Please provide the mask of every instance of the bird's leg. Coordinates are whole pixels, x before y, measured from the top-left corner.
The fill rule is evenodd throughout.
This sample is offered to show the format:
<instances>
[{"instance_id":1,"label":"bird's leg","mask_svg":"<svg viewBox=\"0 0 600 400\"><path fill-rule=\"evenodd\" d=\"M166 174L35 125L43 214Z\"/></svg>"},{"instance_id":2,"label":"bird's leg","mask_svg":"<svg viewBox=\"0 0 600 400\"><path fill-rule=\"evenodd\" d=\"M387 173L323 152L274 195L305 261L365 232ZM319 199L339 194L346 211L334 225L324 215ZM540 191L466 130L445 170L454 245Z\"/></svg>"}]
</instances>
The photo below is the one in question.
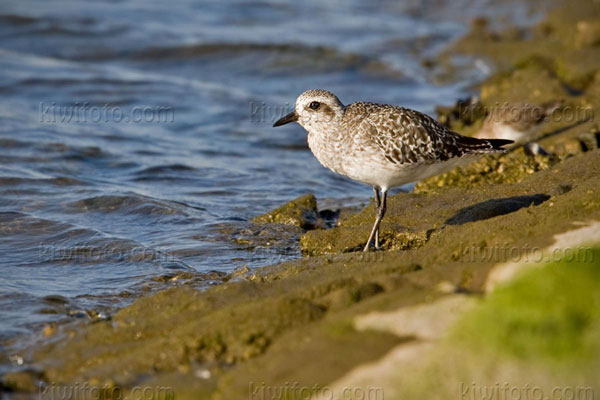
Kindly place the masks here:
<instances>
[{"instance_id":1,"label":"bird's leg","mask_svg":"<svg viewBox=\"0 0 600 400\"><path fill-rule=\"evenodd\" d=\"M375 203L376 213L378 213L381 206L380 189L378 186L373 186L373 188L375 199ZM375 233L374 242L375 240L374 245L375 249L379 250L379 228Z\"/></svg>"},{"instance_id":2,"label":"bird's leg","mask_svg":"<svg viewBox=\"0 0 600 400\"><path fill-rule=\"evenodd\" d=\"M380 206L377 211L378 211L376 219L368 240L363 250L364 252L368 251L369 247L375 236L378 233L379 227L384 216L386 211L386 207L387 191L382 189L381 194L381 199Z\"/></svg>"},{"instance_id":3,"label":"bird's leg","mask_svg":"<svg viewBox=\"0 0 600 400\"><path fill-rule=\"evenodd\" d=\"M375 247L378 251L380 249L379 244L379 235L380 225L383 219L386 212L387 192L387 190L383 191L382 189L382 197L381 204L379 208L379 224L377 225L377 229L376 234L377 240L375 243Z\"/></svg>"}]
</instances>

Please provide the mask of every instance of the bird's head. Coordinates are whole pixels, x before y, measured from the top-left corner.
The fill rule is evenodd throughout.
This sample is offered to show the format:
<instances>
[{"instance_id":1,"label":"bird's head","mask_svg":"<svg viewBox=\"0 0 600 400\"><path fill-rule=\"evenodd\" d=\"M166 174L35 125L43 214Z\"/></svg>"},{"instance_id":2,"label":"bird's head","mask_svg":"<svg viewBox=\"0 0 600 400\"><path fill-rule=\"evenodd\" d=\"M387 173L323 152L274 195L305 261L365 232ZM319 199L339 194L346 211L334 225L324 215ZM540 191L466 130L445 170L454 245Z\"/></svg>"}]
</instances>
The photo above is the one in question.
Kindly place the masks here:
<instances>
[{"instance_id":1,"label":"bird's head","mask_svg":"<svg viewBox=\"0 0 600 400\"><path fill-rule=\"evenodd\" d=\"M304 92L297 98L294 111L275 122L274 127L280 126L292 122L297 122L308 131L324 131L334 121L342 117L344 112L344 106L338 98L332 93L328 91L319 89L312 89Z\"/></svg>"}]
</instances>

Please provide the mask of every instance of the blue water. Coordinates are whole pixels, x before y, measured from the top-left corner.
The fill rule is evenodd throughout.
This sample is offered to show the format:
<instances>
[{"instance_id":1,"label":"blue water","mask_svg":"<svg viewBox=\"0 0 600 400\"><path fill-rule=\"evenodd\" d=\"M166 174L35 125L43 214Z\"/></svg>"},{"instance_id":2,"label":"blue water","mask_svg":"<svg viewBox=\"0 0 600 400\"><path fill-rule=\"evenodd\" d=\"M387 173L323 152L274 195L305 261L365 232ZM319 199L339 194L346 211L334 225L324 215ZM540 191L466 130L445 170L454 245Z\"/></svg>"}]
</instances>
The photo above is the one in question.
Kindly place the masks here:
<instances>
[{"instance_id":1,"label":"blue water","mask_svg":"<svg viewBox=\"0 0 600 400\"><path fill-rule=\"evenodd\" d=\"M400 104L432 114L436 104L449 104L468 93L470 85L486 74L473 63L466 63L460 73L440 84L436 71L421 67L423 63L468 30L468 21L478 15L501 16L523 23L532 17L531 11L513 1L434 0L392 1L194 1L103 0L99 1L3 1L0 5L0 338L4 340L37 331L44 323L67 320L82 315L75 310L112 310L161 285L151 278L180 271L229 271L243 265L256 267L299 255L293 251L281 255L261 246L250 249L231 240L223 227L243 225L248 219L306 192L314 192L319 199L367 199L371 189L334 175L319 165L306 146L306 133L297 125L272 130L273 121L291 108L297 95L308 88L327 88L347 103L363 100Z\"/></svg>"}]
</instances>

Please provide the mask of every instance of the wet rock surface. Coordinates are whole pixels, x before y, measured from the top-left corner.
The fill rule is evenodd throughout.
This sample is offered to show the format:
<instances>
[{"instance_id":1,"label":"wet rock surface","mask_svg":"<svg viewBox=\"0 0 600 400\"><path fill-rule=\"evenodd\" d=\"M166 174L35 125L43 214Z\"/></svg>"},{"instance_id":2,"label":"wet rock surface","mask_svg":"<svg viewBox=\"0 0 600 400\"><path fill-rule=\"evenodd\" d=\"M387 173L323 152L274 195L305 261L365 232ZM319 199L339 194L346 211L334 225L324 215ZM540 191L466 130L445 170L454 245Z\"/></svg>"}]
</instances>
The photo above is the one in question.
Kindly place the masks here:
<instances>
[{"instance_id":1,"label":"wet rock surface","mask_svg":"<svg viewBox=\"0 0 600 400\"><path fill-rule=\"evenodd\" d=\"M3 375L0 381L0 386L4 389L9 391L20 392L25 392L32 393L37 391L38 387L38 383L40 380L39 374L29 370L22 370L20 371L10 372Z\"/></svg>"},{"instance_id":2,"label":"wet rock surface","mask_svg":"<svg viewBox=\"0 0 600 400\"><path fill-rule=\"evenodd\" d=\"M293 225L305 230L325 227L325 223L318 210L316 197L312 194L306 194L270 212L254 218L252 222L256 224L271 224L275 223L287 225Z\"/></svg>"}]
</instances>

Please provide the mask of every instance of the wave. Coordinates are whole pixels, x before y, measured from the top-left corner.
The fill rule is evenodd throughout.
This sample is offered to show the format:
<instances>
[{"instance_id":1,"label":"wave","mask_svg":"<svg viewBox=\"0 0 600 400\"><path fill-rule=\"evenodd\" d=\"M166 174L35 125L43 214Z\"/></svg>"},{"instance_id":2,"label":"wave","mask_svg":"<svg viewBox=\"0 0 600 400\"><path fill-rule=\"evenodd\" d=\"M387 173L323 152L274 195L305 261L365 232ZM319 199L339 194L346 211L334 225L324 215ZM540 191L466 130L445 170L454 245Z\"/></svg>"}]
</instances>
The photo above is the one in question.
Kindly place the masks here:
<instances>
[{"instance_id":1,"label":"wave","mask_svg":"<svg viewBox=\"0 0 600 400\"><path fill-rule=\"evenodd\" d=\"M301 44L289 44L284 43L280 44L268 43L251 43L208 43L189 45L166 47L155 47L147 49L131 54L130 58L143 60L160 59L168 59L193 58L212 55L220 53L233 53L237 54L257 52L300 53L326 53L335 52L335 49L323 46L309 46Z\"/></svg>"},{"instance_id":2,"label":"wave","mask_svg":"<svg viewBox=\"0 0 600 400\"><path fill-rule=\"evenodd\" d=\"M23 184L50 184L56 186L69 186L84 185L84 182L70 177L60 176L52 178L44 179L26 178L16 177L0 177L0 186L17 186Z\"/></svg>"},{"instance_id":3,"label":"wave","mask_svg":"<svg viewBox=\"0 0 600 400\"><path fill-rule=\"evenodd\" d=\"M141 175L146 174L158 174L174 172L191 171L195 171L196 169L190 166L183 164L170 164L166 165L162 165L149 167L142 170L137 173Z\"/></svg>"},{"instance_id":4,"label":"wave","mask_svg":"<svg viewBox=\"0 0 600 400\"><path fill-rule=\"evenodd\" d=\"M14 25L26 25L35 23L39 21L39 18L28 16L17 15L9 14L0 15L0 23L4 23Z\"/></svg>"},{"instance_id":5,"label":"wave","mask_svg":"<svg viewBox=\"0 0 600 400\"><path fill-rule=\"evenodd\" d=\"M125 195L121 196L115 195L101 195L76 201L69 204L72 209L77 212L86 212L95 211L95 212L132 214L149 215L175 215L173 214L187 215L184 211L178 208L165 203L138 195Z\"/></svg>"},{"instance_id":6,"label":"wave","mask_svg":"<svg viewBox=\"0 0 600 400\"><path fill-rule=\"evenodd\" d=\"M26 15L4 14L0 16L0 24L12 25L14 27L26 27L30 29L20 28L8 36L42 35L47 36L53 35L78 37L85 36L90 36L107 37L120 34L130 30L124 25L114 25L102 23L95 19L90 17L72 18L65 20L55 17L35 17Z\"/></svg>"}]
</instances>

